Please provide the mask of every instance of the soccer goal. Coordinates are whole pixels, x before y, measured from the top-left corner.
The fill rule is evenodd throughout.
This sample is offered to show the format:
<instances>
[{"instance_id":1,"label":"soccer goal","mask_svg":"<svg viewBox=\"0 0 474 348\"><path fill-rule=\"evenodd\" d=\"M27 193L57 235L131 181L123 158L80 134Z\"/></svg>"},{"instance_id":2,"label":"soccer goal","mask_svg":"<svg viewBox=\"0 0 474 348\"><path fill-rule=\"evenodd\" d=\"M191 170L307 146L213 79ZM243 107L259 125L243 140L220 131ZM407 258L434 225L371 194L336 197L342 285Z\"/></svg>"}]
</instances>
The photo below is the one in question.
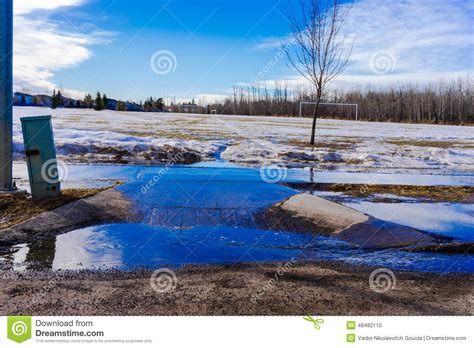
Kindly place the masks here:
<instances>
[{"instance_id":1,"label":"soccer goal","mask_svg":"<svg viewBox=\"0 0 474 348\"><path fill-rule=\"evenodd\" d=\"M359 106L358 104L348 103L320 103L320 105L333 106L351 107L355 108L355 120L358 121L358 116ZM302 115L303 105L315 105L318 103L314 102L300 102L299 113L300 118Z\"/></svg>"}]
</instances>

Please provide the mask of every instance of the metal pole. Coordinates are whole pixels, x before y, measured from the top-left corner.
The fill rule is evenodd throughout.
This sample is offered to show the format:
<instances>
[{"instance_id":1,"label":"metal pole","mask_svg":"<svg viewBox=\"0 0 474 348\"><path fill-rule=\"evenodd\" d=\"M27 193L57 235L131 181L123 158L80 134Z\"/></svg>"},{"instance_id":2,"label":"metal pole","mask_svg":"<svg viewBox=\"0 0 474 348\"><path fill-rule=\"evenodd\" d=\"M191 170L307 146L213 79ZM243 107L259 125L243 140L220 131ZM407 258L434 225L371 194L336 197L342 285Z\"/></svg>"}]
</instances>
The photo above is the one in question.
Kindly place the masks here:
<instances>
[{"instance_id":1,"label":"metal pole","mask_svg":"<svg viewBox=\"0 0 474 348\"><path fill-rule=\"evenodd\" d=\"M13 90L13 58L13 0L0 0L0 191L13 191L12 176L12 137L13 133L12 126L12 112Z\"/></svg>"}]
</instances>

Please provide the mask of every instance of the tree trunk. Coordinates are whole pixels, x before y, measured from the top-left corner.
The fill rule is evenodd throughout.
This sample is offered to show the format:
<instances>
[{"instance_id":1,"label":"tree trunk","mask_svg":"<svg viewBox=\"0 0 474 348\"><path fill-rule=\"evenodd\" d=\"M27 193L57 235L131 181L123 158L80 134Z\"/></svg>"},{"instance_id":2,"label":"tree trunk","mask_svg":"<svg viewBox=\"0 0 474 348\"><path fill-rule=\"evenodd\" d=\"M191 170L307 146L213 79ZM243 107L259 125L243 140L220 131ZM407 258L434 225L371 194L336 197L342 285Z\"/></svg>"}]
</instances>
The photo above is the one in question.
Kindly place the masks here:
<instances>
[{"instance_id":1,"label":"tree trunk","mask_svg":"<svg viewBox=\"0 0 474 348\"><path fill-rule=\"evenodd\" d=\"M310 144L313 145L315 144L315 136L316 124L319 113L320 98L318 98L316 106L313 117L312 129L311 138Z\"/></svg>"},{"instance_id":2,"label":"tree trunk","mask_svg":"<svg viewBox=\"0 0 474 348\"><path fill-rule=\"evenodd\" d=\"M322 86L320 85L316 85L316 105L313 117L312 128L312 130L310 144L313 145L315 144L315 137L316 125L317 119L319 115L319 109L321 101L322 95ZM322 76L321 79L322 81Z\"/></svg>"}]
</instances>

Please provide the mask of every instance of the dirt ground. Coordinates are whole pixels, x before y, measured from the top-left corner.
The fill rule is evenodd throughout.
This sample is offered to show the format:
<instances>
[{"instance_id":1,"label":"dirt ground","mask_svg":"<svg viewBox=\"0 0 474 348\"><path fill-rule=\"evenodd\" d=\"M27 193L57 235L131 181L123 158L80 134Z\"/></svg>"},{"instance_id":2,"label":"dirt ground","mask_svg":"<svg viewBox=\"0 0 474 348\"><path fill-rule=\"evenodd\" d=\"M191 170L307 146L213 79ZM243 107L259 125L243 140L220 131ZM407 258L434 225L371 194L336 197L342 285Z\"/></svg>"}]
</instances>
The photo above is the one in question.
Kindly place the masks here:
<instances>
[{"instance_id":1,"label":"dirt ground","mask_svg":"<svg viewBox=\"0 0 474 348\"><path fill-rule=\"evenodd\" d=\"M288 264L269 263L243 264L232 266L193 266L175 270L177 282L175 288L165 293L156 293L150 285L151 271L121 272L89 272L54 274L28 273L23 275L0 273L0 315L198 315L443 315L472 315L474 307L473 275L453 274L449 275L407 272L395 272L396 284L393 289L383 293L374 292L369 285L369 276L374 269L331 262L300 263L296 261Z\"/></svg>"},{"instance_id":2,"label":"dirt ground","mask_svg":"<svg viewBox=\"0 0 474 348\"><path fill-rule=\"evenodd\" d=\"M78 200L93 196L100 192L104 191L121 183L117 181L116 185L102 188L72 189L64 189L59 196L35 201L28 195L24 194L8 195L4 195L0 197L0 230L10 227L25 221L46 211L51 211L57 208Z\"/></svg>"}]
</instances>

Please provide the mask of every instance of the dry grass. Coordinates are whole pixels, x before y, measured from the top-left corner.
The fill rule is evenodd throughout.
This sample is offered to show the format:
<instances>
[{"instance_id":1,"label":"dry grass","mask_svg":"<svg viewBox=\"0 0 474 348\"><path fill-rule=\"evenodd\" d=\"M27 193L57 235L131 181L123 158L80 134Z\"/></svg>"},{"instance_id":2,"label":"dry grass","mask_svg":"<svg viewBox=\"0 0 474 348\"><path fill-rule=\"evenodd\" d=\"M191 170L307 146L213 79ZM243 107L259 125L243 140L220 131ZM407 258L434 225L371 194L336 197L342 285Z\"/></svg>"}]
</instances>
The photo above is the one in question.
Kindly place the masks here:
<instances>
[{"instance_id":1,"label":"dry grass","mask_svg":"<svg viewBox=\"0 0 474 348\"><path fill-rule=\"evenodd\" d=\"M285 144L298 147L307 148L321 148L335 150L347 150L352 149L356 141L352 140L335 141L334 140L325 142L316 142L313 146L307 141L297 139L293 139L285 142Z\"/></svg>"},{"instance_id":2,"label":"dry grass","mask_svg":"<svg viewBox=\"0 0 474 348\"><path fill-rule=\"evenodd\" d=\"M474 148L474 144L472 143L456 141L444 141L420 140L398 139L392 139L385 142L387 143L399 146L406 146L427 147L431 147L442 148L446 149L455 147L470 148Z\"/></svg>"},{"instance_id":3,"label":"dry grass","mask_svg":"<svg viewBox=\"0 0 474 348\"><path fill-rule=\"evenodd\" d=\"M474 203L474 187L468 186L426 186L404 185L373 185L351 184L336 184L316 183L312 184L308 183L290 183L288 185L296 189L303 189L333 192L338 192L355 197L368 197L375 194L390 194L398 196L408 197L431 201L461 203Z\"/></svg>"},{"instance_id":4,"label":"dry grass","mask_svg":"<svg viewBox=\"0 0 474 348\"><path fill-rule=\"evenodd\" d=\"M6 195L0 196L0 230L10 227L27 220L43 212L53 210L59 207L80 199L86 198L113 187L121 183L117 182L117 184L113 186L103 188L83 189L66 189L62 190L60 196L41 200L33 201L31 197L24 194L10 195Z\"/></svg>"}]
</instances>

